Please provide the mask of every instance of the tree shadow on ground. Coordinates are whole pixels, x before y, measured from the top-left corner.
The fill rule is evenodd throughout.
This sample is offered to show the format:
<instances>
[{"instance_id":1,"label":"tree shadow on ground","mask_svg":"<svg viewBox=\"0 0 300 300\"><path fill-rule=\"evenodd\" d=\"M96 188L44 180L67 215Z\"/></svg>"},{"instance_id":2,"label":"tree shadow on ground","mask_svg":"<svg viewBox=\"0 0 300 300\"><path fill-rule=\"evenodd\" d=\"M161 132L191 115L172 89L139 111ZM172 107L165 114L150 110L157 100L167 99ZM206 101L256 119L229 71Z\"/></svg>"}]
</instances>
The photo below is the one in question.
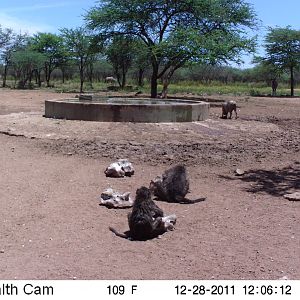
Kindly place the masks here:
<instances>
[{"instance_id":1,"label":"tree shadow on ground","mask_svg":"<svg viewBox=\"0 0 300 300\"><path fill-rule=\"evenodd\" d=\"M269 170L263 170L259 169L246 171L244 175L239 177L221 176L220 177L230 180L239 180L251 184L246 189L247 192L254 193L266 193L276 197L280 197L288 193L292 193L300 189L300 166L290 166L281 169Z\"/></svg>"}]
</instances>

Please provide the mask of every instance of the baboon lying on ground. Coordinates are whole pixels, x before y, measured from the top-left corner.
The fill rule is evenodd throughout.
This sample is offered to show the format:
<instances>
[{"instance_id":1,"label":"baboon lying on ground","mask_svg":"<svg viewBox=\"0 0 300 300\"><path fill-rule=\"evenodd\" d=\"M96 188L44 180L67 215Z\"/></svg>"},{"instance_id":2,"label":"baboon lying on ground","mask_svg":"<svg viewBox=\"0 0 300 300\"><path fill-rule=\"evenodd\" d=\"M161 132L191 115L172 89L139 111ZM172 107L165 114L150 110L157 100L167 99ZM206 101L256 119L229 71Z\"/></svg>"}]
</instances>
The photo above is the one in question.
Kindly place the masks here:
<instances>
[{"instance_id":1,"label":"baboon lying on ground","mask_svg":"<svg viewBox=\"0 0 300 300\"><path fill-rule=\"evenodd\" d=\"M181 165L177 165L165 171L162 176L158 176L155 180L151 181L150 185L150 189L158 200L169 202L181 203L186 204L190 204L200 202L205 200L207 198L201 198L192 200L185 198L186 195L189 191L189 181L187 177L186 167Z\"/></svg>"},{"instance_id":2,"label":"baboon lying on ground","mask_svg":"<svg viewBox=\"0 0 300 300\"><path fill-rule=\"evenodd\" d=\"M171 216L172 220L165 221L163 217L164 214L162 210L156 205L152 199L151 191L147 187L142 187L136 190L136 197L133 205L132 212L128 214L129 232L125 232L124 234L118 233L114 228L110 227L108 228L118 236L124 238L129 238L133 240L145 240L154 238L162 234L170 229L170 230L174 229L172 225L176 223L176 216Z\"/></svg>"},{"instance_id":3,"label":"baboon lying on ground","mask_svg":"<svg viewBox=\"0 0 300 300\"><path fill-rule=\"evenodd\" d=\"M222 114L221 118L226 119L227 119L228 113L231 115L229 117L231 120L232 116L232 112L234 111L237 119L237 106L235 101L227 101L222 104Z\"/></svg>"}]
</instances>

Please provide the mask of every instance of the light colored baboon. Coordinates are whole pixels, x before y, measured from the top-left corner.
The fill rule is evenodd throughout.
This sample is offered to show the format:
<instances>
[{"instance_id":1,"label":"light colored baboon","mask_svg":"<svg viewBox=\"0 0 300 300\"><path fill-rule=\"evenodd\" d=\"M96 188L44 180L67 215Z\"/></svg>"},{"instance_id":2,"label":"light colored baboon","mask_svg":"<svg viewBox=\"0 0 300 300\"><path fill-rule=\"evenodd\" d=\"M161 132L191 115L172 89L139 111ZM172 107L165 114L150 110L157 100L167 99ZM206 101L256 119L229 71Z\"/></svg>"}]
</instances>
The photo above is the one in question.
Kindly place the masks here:
<instances>
[{"instance_id":1,"label":"light colored baboon","mask_svg":"<svg viewBox=\"0 0 300 300\"><path fill-rule=\"evenodd\" d=\"M235 115L237 119L237 106L236 102L231 100L232 101L227 101L222 104L222 114L221 118L227 119L229 112L229 119L233 118L232 117L232 113L234 110L235 114Z\"/></svg>"},{"instance_id":2,"label":"light colored baboon","mask_svg":"<svg viewBox=\"0 0 300 300\"><path fill-rule=\"evenodd\" d=\"M117 81L118 80L113 77L106 77L105 79L105 83L116 83Z\"/></svg>"}]
</instances>

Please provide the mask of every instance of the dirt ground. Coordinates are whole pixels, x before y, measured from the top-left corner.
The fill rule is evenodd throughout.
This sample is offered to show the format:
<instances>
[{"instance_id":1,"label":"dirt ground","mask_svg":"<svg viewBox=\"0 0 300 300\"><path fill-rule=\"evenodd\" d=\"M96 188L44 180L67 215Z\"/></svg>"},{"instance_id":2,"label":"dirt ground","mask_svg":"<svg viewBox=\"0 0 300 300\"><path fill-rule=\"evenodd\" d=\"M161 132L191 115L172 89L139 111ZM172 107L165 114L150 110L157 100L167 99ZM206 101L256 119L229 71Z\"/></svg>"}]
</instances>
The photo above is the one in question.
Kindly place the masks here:
<instances>
[{"instance_id":1,"label":"dirt ground","mask_svg":"<svg viewBox=\"0 0 300 300\"><path fill-rule=\"evenodd\" d=\"M88 122L47 119L42 116L44 112L44 100L74 96L46 91L17 91L0 89L0 279L282 279L300 279L300 202L284 199L284 194L300 190L300 99L237 97L239 119L220 120L220 107L211 107L210 118L204 122L148 124ZM207 197L206 201L191 205L156 202L168 214L177 214L176 229L163 235L159 238L144 242L130 241L117 237L107 229L110 224L122 232L128 229L126 218L129 209L113 210L99 205L99 196L108 186L122 192L130 191L133 196L137 188L149 185L150 180L170 166L180 162L186 165L189 173L191 193L188 198ZM129 158L136 170L134 177L120 179L106 178L103 172L107 166L118 158ZM246 173L238 178L234 172L238 167Z\"/></svg>"}]
</instances>

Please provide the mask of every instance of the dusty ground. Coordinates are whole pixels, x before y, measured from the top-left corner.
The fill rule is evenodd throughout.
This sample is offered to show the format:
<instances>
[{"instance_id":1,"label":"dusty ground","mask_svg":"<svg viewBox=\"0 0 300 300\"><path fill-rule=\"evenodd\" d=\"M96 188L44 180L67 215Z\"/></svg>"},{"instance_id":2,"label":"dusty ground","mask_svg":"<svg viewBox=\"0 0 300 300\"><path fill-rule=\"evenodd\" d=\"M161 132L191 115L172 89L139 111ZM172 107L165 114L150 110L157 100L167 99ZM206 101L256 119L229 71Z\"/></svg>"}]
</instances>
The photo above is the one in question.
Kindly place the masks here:
<instances>
[{"instance_id":1,"label":"dusty ground","mask_svg":"<svg viewBox=\"0 0 300 300\"><path fill-rule=\"evenodd\" d=\"M220 108L212 108L210 119L204 122L176 124L131 124L86 122L46 119L42 117L45 99L75 96L42 91L15 91L0 89L0 253L0 279L232 279L300 279L300 202L291 202L281 196L300 189L300 99L238 98L239 118L231 120L220 120ZM157 203L167 214L176 213L178 220L175 231L164 234L161 238L143 242L134 242L116 237L107 229L110 224L122 232L127 230L126 217L128 210L110 210L97 204L100 193L108 187L134 194L138 187L149 184L150 180L170 166L183 161L188 167L191 184L190 198L206 196L207 201L192 205ZM118 158L127 158L133 162L137 174L130 178L120 179L106 178L103 173L107 165ZM243 177L235 177L234 171L237 167L246 171Z\"/></svg>"}]
</instances>

